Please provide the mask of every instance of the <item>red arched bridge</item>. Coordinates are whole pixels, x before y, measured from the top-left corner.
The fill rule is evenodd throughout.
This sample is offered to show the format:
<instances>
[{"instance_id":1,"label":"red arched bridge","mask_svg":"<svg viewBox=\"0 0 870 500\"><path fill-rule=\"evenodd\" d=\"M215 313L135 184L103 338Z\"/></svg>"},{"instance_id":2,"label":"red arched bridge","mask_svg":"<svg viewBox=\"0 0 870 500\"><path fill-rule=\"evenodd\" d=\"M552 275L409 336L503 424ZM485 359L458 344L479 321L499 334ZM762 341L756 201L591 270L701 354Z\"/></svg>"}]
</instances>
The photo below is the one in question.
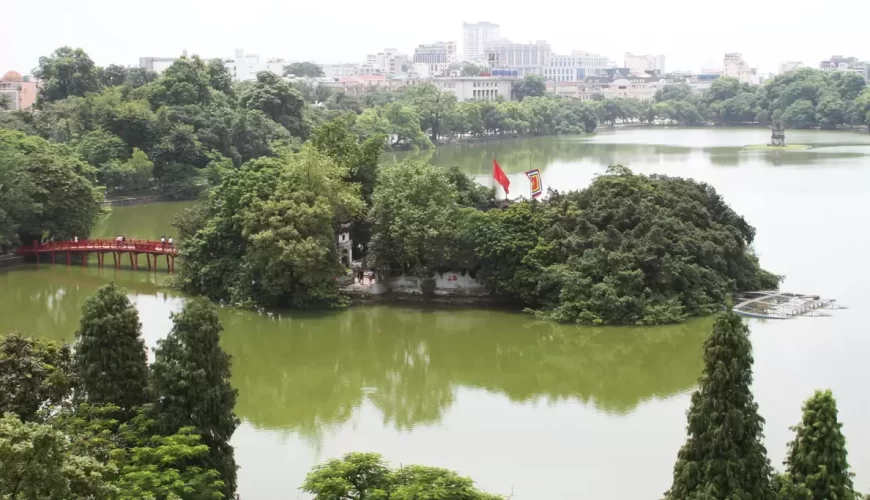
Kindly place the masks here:
<instances>
[{"instance_id":1,"label":"red arched bridge","mask_svg":"<svg viewBox=\"0 0 870 500\"><path fill-rule=\"evenodd\" d=\"M120 268L124 255L129 254L130 265L134 270L138 269L139 254L145 254L148 270L152 270L152 256L153 258L153 269L157 271L158 257L165 256L167 269L170 273L174 272L174 260L178 253L178 249L175 245L158 241L144 240L131 240L119 241L115 239L90 239L77 241L71 240L39 243L35 241L30 245L25 245L18 248L17 253L24 256L35 256L37 263L41 261L41 256L46 254L50 255L51 263L55 264L57 254L65 254L67 266L71 264L71 254L81 254L83 266L87 266L89 254L94 252L97 256L98 267L104 267L106 254L112 254L115 268Z\"/></svg>"}]
</instances>

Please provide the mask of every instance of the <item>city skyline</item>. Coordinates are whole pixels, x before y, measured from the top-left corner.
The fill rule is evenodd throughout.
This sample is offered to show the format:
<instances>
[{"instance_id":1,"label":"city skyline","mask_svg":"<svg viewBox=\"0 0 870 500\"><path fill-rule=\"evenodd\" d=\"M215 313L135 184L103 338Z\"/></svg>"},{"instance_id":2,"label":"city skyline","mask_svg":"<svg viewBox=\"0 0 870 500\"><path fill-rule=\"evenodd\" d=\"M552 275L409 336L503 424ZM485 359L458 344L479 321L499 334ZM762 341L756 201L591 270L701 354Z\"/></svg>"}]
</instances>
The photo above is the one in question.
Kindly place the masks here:
<instances>
[{"instance_id":1,"label":"city skyline","mask_svg":"<svg viewBox=\"0 0 870 500\"><path fill-rule=\"evenodd\" d=\"M578 50L601 54L621 64L623 53L666 55L668 70L696 71L710 67L721 68L724 53L741 52L748 63L763 73L776 72L783 63L798 60L811 67L835 54L868 58L861 50L860 36L859 15L842 16L845 0L832 0L811 13L796 12L781 0L764 3L735 0L725 12L717 13L716 23L701 18L686 0L674 0L657 4L628 2L632 15L615 23L589 21L614 14L604 5L586 5L575 9L584 14L582 24L567 15L544 12L520 12L444 0L445 9L434 9L415 20L405 4L389 1L374 12L340 0L326 12L314 5L290 5L272 0L250 0L244 3L191 1L184 3L154 0L145 12L106 0L90 0L77 6L55 0L44 0L35 23L14 23L0 33L0 71L14 70L27 74L38 64L38 59L65 45L83 48L98 65L118 64L134 66L142 56L177 57L183 50L209 58L230 57L238 47L266 58L316 61L324 64L361 61L369 54L390 46L410 55L418 44L455 40L462 46L463 23L491 22L501 26L501 37L520 43L546 39L556 55ZM23 3L12 3L5 10L11 20L37 16ZM800 36L811 29L812 37Z\"/></svg>"}]
</instances>

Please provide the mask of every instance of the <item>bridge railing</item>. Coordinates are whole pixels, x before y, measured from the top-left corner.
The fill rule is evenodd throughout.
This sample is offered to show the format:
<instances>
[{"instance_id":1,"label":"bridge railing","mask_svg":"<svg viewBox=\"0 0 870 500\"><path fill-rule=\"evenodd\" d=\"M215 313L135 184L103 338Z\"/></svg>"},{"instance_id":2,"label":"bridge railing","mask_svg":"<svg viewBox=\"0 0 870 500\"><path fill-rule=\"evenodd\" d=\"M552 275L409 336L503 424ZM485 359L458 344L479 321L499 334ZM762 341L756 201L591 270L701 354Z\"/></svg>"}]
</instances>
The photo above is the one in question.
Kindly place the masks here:
<instances>
[{"instance_id":1,"label":"bridge railing","mask_svg":"<svg viewBox=\"0 0 870 500\"><path fill-rule=\"evenodd\" d=\"M16 253L23 254L49 252L95 250L93 251L128 251L146 253L155 253L178 254L178 249L176 245L152 240L132 240L118 241L114 239L87 239L76 241L70 240L47 242L34 242L30 245L25 245L18 248Z\"/></svg>"}]
</instances>

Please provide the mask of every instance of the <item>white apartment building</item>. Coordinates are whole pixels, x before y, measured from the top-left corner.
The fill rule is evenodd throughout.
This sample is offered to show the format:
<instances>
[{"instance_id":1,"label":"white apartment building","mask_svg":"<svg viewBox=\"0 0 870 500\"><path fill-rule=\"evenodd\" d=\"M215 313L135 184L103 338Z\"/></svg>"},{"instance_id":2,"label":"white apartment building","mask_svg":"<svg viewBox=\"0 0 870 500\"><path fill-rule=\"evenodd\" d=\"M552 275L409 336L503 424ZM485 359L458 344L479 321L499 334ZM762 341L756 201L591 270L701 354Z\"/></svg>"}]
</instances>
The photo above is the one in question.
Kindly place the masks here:
<instances>
[{"instance_id":1,"label":"white apartment building","mask_svg":"<svg viewBox=\"0 0 870 500\"><path fill-rule=\"evenodd\" d=\"M277 58L262 62L257 54L246 54L244 49L237 48L233 58L221 58L230 73L236 81L256 80L256 74L262 71L270 71L280 76L283 75L284 66L291 64L293 61ZM139 67L161 73L180 58L157 57L139 57ZM186 50L182 54L182 58L188 55ZM209 58L203 58L206 62Z\"/></svg>"},{"instance_id":2,"label":"white apartment building","mask_svg":"<svg viewBox=\"0 0 870 500\"><path fill-rule=\"evenodd\" d=\"M658 90L662 88L666 83L662 82L654 82L632 81L628 79L618 79L611 82L590 83L576 82L561 83L549 86L549 90L559 96L583 100L591 100L594 94L601 94L606 99L611 99L619 97L637 99L641 101L651 101Z\"/></svg>"},{"instance_id":3,"label":"white apartment building","mask_svg":"<svg viewBox=\"0 0 870 500\"><path fill-rule=\"evenodd\" d=\"M410 66L410 61L407 55L398 53L397 48L385 48L382 52L367 55L365 64L360 70L360 74L394 74L406 72Z\"/></svg>"},{"instance_id":4,"label":"white apartment building","mask_svg":"<svg viewBox=\"0 0 870 500\"><path fill-rule=\"evenodd\" d=\"M454 78L434 78L427 80L443 91L451 93L455 95L458 101L479 100L493 101L501 98L504 100L510 100L511 98L513 79L486 77L456 77Z\"/></svg>"},{"instance_id":5,"label":"white apartment building","mask_svg":"<svg viewBox=\"0 0 870 500\"><path fill-rule=\"evenodd\" d=\"M179 58L173 57L139 57L139 67L152 71L154 71L159 74L164 71L175 62ZM184 51L183 55L186 56L188 52Z\"/></svg>"},{"instance_id":6,"label":"white apartment building","mask_svg":"<svg viewBox=\"0 0 870 500\"><path fill-rule=\"evenodd\" d=\"M865 79L870 79L870 63L861 61L854 57L844 57L840 55L833 55L829 60L821 61L819 64L819 68L826 71L846 71L858 73L865 77Z\"/></svg>"},{"instance_id":7,"label":"white apartment building","mask_svg":"<svg viewBox=\"0 0 870 500\"><path fill-rule=\"evenodd\" d=\"M355 76L359 74L360 66L359 64L345 63L340 63L336 64L330 64L320 65L325 77L328 78L335 79L351 77Z\"/></svg>"},{"instance_id":8,"label":"white apartment building","mask_svg":"<svg viewBox=\"0 0 870 500\"><path fill-rule=\"evenodd\" d=\"M515 69L520 77L530 74L543 74L543 69L550 66L551 52L550 45L545 41L539 40L525 44L512 42L506 39L499 39L486 42L485 47L487 61L491 68Z\"/></svg>"},{"instance_id":9,"label":"white apartment building","mask_svg":"<svg viewBox=\"0 0 870 500\"><path fill-rule=\"evenodd\" d=\"M428 65L428 74L435 75L439 75L445 72L451 64L456 63L458 59L457 48L457 43L454 41L438 42L430 44L421 44L415 50L413 60L414 65L423 64Z\"/></svg>"},{"instance_id":10,"label":"white apartment building","mask_svg":"<svg viewBox=\"0 0 870 500\"><path fill-rule=\"evenodd\" d=\"M501 38L499 25L493 23L481 21L477 23L463 23L463 53L462 62L482 63L486 62L486 52L485 47L487 42L493 40Z\"/></svg>"},{"instance_id":11,"label":"white apartment building","mask_svg":"<svg viewBox=\"0 0 870 500\"><path fill-rule=\"evenodd\" d=\"M256 74L266 70L266 65L260 61L259 56L255 54L246 54L243 48L236 48L234 58L224 59L224 62L235 81L250 81L256 79ZM283 71L283 67L277 74L281 75Z\"/></svg>"},{"instance_id":12,"label":"white apartment building","mask_svg":"<svg viewBox=\"0 0 870 500\"><path fill-rule=\"evenodd\" d=\"M601 76L606 74L606 70L612 67L612 65L606 56L579 51L572 51L571 55L552 55L549 59L549 65L544 67L542 75L547 81L556 82L560 82L581 81L590 76Z\"/></svg>"},{"instance_id":13,"label":"white apartment building","mask_svg":"<svg viewBox=\"0 0 870 500\"><path fill-rule=\"evenodd\" d=\"M641 76L647 76L647 71L653 71L657 70L661 73L665 72L665 55L635 55L630 52L626 52L624 56L624 67L629 69L632 75Z\"/></svg>"},{"instance_id":14,"label":"white apartment building","mask_svg":"<svg viewBox=\"0 0 870 500\"><path fill-rule=\"evenodd\" d=\"M742 83L746 83L757 86L760 82L757 70L756 68L751 68L745 61L740 53L726 53L724 57L724 67L723 76L737 79Z\"/></svg>"},{"instance_id":15,"label":"white apartment building","mask_svg":"<svg viewBox=\"0 0 870 500\"><path fill-rule=\"evenodd\" d=\"M293 61L277 58L270 59L262 62L257 54L246 54L244 49L237 48L233 58L227 58L222 60L235 81L251 81L256 80L256 75L263 71L269 71L279 76L283 76L284 67L291 64Z\"/></svg>"},{"instance_id":16,"label":"white apartment building","mask_svg":"<svg viewBox=\"0 0 870 500\"><path fill-rule=\"evenodd\" d=\"M780 74L789 72L799 68L804 67L804 65L802 62L794 61L790 61L781 64L779 69Z\"/></svg>"}]
</instances>

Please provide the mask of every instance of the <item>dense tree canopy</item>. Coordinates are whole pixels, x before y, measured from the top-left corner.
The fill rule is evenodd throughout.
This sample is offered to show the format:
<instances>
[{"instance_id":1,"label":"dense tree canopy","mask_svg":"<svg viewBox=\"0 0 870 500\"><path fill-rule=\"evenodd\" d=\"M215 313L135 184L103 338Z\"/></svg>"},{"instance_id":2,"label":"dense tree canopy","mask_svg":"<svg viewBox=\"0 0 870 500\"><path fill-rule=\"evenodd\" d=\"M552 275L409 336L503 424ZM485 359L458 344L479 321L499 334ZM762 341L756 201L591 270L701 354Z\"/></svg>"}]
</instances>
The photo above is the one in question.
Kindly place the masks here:
<instances>
[{"instance_id":1,"label":"dense tree canopy","mask_svg":"<svg viewBox=\"0 0 870 500\"><path fill-rule=\"evenodd\" d=\"M479 76L489 72L489 68L484 65L479 65L472 63L468 62L464 62L461 67L460 75L464 77L473 76Z\"/></svg>"},{"instance_id":2,"label":"dense tree canopy","mask_svg":"<svg viewBox=\"0 0 870 500\"><path fill-rule=\"evenodd\" d=\"M437 167L412 160L407 160L399 164L387 165L382 168L374 195L374 201L370 217L373 227L373 236L371 244L372 264L393 274L408 274L428 276L437 268L450 261L453 248L456 216L459 206L456 202L454 187L445 171Z\"/></svg>"},{"instance_id":3,"label":"dense tree canopy","mask_svg":"<svg viewBox=\"0 0 870 500\"><path fill-rule=\"evenodd\" d=\"M514 100L522 101L526 97L542 97L546 90L546 83L540 75L534 74L528 74L521 79L514 82L512 91Z\"/></svg>"},{"instance_id":4,"label":"dense tree canopy","mask_svg":"<svg viewBox=\"0 0 870 500\"><path fill-rule=\"evenodd\" d=\"M241 106L247 109L260 111L276 122L282 125L292 134L298 137L306 137L306 133L302 113L304 103L302 97L297 90L274 74L269 72L262 72L257 75L256 83L242 90L239 101Z\"/></svg>"},{"instance_id":5,"label":"dense tree canopy","mask_svg":"<svg viewBox=\"0 0 870 500\"><path fill-rule=\"evenodd\" d=\"M333 459L316 466L309 472L301 490L314 495L314 500L372 500L389 498L399 500L435 500L439 499L462 500L498 500L504 497L486 493L475 488L472 480L445 469L415 465L405 466L392 471L377 453L350 453L339 459Z\"/></svg>"},{"instance_id":6,"label":"dense tree canopy","mask_svg":"<svg viewBox=\"0 0 870 500\"><path fill-rule=\"evenodd\" d=\"M216 344L221 327L211 307L194 301L175 317L175 327L158 351L156 388L154 393L160 409L156 411L142 394L147 368L135 310L118 290L108 285L84 303L82 325L75 346L32 339L13 333L0 339L0 498L31 500L151 500L168 499L213 500L232 497L228 480L235 480L232 447L225 446L219 463L215 463L212 444L220 440L221 430L234 429L237 422L233 414L236 393L229 386L229 360ZM220 472L221 464L231 464L232 476ZM98 399L119 401L123 408L114 403L94 404ZM176 378L168 384L167 376Z\"/></svg>"},{"instance_id":7,"label":"dense tree canopy","mask_svg":"<svg viewBox=\"0 0 870 500\"><path fill-rule=\"evenodd\" d=\"M690 180L654 175L650 177L632 174L627 168L615 166L584 190L565 193L553 193L543 205L542 236L546 243L533 250L534 258L525 259L526 263L535 263L541 276L537 290L538 304L544 316L561 321L649 324L679 321L690 315L704 315L715 311L734 291L777 288L778 278L760 268L751 248L755 233L753 228L730 208L711 186Z\"/></svg>"},{"instance_id":8,"label":"dense tree canopy","mask_svg":"<svg viewBox=\"0 0 870 500\"><path fill-rule=\"evenodd\" d=\"M26 420L34 419L38 411L61 404L71 391L74 384L72 373L72 353L69 346L45 340L27 338L15 333L0 338L0 415L11 412Z\"/></svg>"},{"instance_id":9,"label":"dense tree canopy","mask_svg":"<svg viewBox=\"0 0 870 500\"><path fill-rule=\"evenodd\" d=\"M46 236L62 239L88 235L100 210L101 196L94 188L91 181L95 176L94 168L79 159L67 146L50 143L38 137L27 136L19 132L0 130L0 247L41 239Z\"/></svg>"},{"instance_id":10,"label":"dense tree canopy","mask_svg":"<svg viewBox=\"0 0 870 500\"><path fill-rule=\"evenodd\" d=\"M255 304L271 307L325 307L340 304L335 276L343 272L336 251L336 225L358 218L365 208L359 185L346 182L350 170L311 145L307 145L298 153L286 151L276 158L263 158L247 163L237 172L225 177L206 202L205 210L191 215L196 220L182 220L179 226L182 231L182 254L186 260L178 277L182 289L234 304Z\"/></svg>"},{"instance_id":11,"label":"dense tree canopy","mask_svg":"<svg viewBox=\"0 0 870 500\"><path fill-rule=\"evenodd\" d=\"M251 159L275 155L278 148L297 143L307 136L310 126L304 112L305 105L296 89L271 73L264 73L251 85L237 85L221 60L204 61L196 56L179 58L160 75L140 68L124 68L120 66L96 67L83 50L64 47L41 59L35 74L45 80L36 109L2 114L0 127L42 137L52 142L70 145L71 149L54 148L52 152L65 157L61 164L80 162L83 167L91 166L89 180L107 187L109 191L127 192L157 189L176 198L195 197L205 183L205 172L211 162L229 158L236 167ZM9 214L0 208L0 233L8 240ZM79 224L75 234L86 237L89 227ZM17 214L15 226L22 226Z\"/></svg>"},{"instance_id":12,"label":"dense tree canopy","mask_svg":"<svg viewBox=\"0 0 870 500\"><path fill-rule=\"evenodd\" d=\"M657 324L681 321L688 316L706 315L718 310L730 294L737 291L777 288L779 278L760 268L751 248L755 230L729 207L710 185L672 177L635 175L622 166L611 167L607 175L598 176L584 191L552 192L545 201L523 201L510 204L506 209L481 211L491 206L491 192L472 194L463 188L462 176L408 160L400 165L383 166L370 217L373 224L372 249L376 266L392 275L409 274L429 278L435 270L464 269L476 274L494 295L537 311L540 316L560 321L594 324Z\"/></svg>"},{"instance_id":13,"label":"dense tree canopy","mask_svg":"<svg viewBox=\"0 0 870 500\"><path fill-rule=\"evenodd\" d=\"M38 78L44 82L39 94L40 103L62 100L74 96L83 96L88 93L98 91L100 87L100 71L88 55L80 48L75 49L66 46L57 49L49 56L39 58L39 65L34 71L34 76Z\"/></svg>"},{"instance_id":14,"label":"dense tree canopy","mask_svg":"<svg viewBox=\"0 0 870 500\"><path fill-rule=\"evenodd\" d=\"M295 62L297 63L292 63L284 67L283 76L291 76L312 78L324 76L322 69L319 65L311 62Z\"/></svg>"}]
</instances>

